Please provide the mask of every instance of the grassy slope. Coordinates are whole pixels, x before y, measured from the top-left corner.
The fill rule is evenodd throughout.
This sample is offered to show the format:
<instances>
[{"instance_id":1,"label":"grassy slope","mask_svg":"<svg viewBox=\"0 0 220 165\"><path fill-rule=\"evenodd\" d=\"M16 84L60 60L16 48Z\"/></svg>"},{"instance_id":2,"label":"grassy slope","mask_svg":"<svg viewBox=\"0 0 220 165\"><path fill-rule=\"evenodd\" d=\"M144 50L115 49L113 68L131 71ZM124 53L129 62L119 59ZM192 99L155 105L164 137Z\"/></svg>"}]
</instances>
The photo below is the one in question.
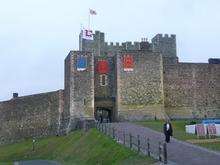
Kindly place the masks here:
<instances>
[{"instance_id":1,"label":"grassy slope","mask_svg":"<svg viewBox=\"0 0 220 165\"><path fill-rule=\"evenodd\" d=\"M188 134L185 132L185 126L187 123L187 121L183 120L177 120L175 121L171 121L173 128L173 132L174 137L180 140L187 141L185 140L193 139L197 139L197 137L196 135ZM163 123L165 123L162 121L146 121L142 122L136 122L136 124L137 124L148 127L157 131L162 132ZM197 144L197 145L208 148L214 150L220 151L220 142L217 142L213 143L209 143Z\"/></svg>"},{"instance_id":2,"label":"grassy slope","mask_svg":"<svg viewBox=\"0 0 220 165\"><path fill-rule=\"evenodd\" d=\"M63 164L67 164L71 165L76 164L112 164L150 164L155 161L145 156L141 156L134 152L122 146L94 129L93 129L86 133L81 132L83 131L78 131L74 132L67 136L59 137L50 137L37 140L36 145L36 150L32 152L32 144L31 139L20 143L10 145L0 146L0 162L9 162L9 165L12 161L17 160L39 159L56 160Z\"/></svg>"}]
</instances>

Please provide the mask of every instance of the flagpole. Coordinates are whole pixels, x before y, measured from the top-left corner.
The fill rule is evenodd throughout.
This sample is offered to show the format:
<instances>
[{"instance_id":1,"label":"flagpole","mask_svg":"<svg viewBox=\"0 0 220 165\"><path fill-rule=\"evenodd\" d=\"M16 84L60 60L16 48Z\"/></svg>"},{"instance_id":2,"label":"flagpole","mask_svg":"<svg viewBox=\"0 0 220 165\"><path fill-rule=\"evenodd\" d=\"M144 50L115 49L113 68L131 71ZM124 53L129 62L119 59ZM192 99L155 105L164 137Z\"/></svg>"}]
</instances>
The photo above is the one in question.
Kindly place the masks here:
<instances>
[{"instance_id":1,"label":"flagpole","mask_svg":"<svg viewBox=\"0 0 220 165\"><path fill-rule=\"evenodd\" d=\"M80 51L82 51L82 47L83 43L82 45L83 39L83 26L81 22L80 27Z\"/></svg>"},{"instance_id":2,"label":"flagpole","mask_svg":"<svg viewBox=\"0 0 220 165\"><path fill-rule=\"evenodd\" d=\"M88 13L89 15L88 19L89 17L88 23L88 27L90 30L90 8Z\"/></svg>"}]
</instances>

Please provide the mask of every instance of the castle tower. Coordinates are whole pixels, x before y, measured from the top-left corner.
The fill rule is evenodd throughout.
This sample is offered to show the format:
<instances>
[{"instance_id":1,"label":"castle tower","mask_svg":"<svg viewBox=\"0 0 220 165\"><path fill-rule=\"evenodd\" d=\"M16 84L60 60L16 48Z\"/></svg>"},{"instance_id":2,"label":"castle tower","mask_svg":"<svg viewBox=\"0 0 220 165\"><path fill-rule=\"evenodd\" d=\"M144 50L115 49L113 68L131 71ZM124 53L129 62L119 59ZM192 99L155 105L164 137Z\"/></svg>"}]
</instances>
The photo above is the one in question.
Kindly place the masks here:
<instances>
[{"instance_id":1,"label":"castle tower","mask_svg":"<svg viewBox=\"0 0 220 165\"><path fill-rule=\"evenodd\" d=\"M176 64L178 61L178 59L176 51L176 35L173 35L173 34L169 36L170 35L166 34L163 36L162 34L158 34L153 38L152 39L152 48L154 52L160 52L162 55L163 59L163 63L166 64Z\"/></svg>"},{"instance_id":2,"label":"castle tower","mask_svg":"<svg viewBox=\"0 0 220 165\"><path fill-rule=\"evenodd\" d=\"M71 51L65 60L65 111L68 111L70 116L70 120L69 129L74 129L78 120L81 120L94 119L94 59L93 54L88 52L82 51Z\"/></svg>"},{"instance_id":3,"label":"castle tower","mask_svg":"<svg viewBox=\"0 0 220 165\"><path fill-rule=\"evenodd\" d=\"M103 33L99 31L95 31L95 33L93 35L93 40L87 40L83 38L82 30L79 36L79 50L84 51L86 51L93 52L95 56L100 56L104 50L105 44L105 38L104 33Z\"/></svg>"},{"instance_id":4,"label":"castle tower","mask_svg":"<svg viewBox=\"0 0 220 165\"><path fill-rule=\"evenodd\" d=\"M156 118L162 119L166 117L166 114L164 110L163 82L163 61L161 53L157 52L158 53L147 50L127 50L122 52L117 55L117 97L116 102L118 114L119 121L128 120L144 120Z\"/></svg>"}]
</instances>

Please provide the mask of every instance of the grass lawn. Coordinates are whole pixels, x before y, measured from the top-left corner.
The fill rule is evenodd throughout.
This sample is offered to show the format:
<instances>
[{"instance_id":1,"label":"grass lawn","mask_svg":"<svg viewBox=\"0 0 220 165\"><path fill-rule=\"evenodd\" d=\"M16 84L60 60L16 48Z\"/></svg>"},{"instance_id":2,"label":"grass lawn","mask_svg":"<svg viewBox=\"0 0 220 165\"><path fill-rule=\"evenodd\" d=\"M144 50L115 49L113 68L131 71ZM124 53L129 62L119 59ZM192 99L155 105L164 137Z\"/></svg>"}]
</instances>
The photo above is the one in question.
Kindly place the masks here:
<instances>
[{"instance_id":1,"label":"grass lawn","mask_svg":"<svg viewBox=\"0 0 220 165\"><path fill-rule=\"evenodd\" d=\"M185 125L190 123L186 120L173 120L171 122L173 129L173 136L177 139L184 141L192 139L197 139L197 136L192 134L187 134L185 131ZM136 124L148 127L154 130L161 132L163 132L163 127L164 121L159 120L155 121L151 120L153 121L134 122ZM212 142L214 143L207 142L209 143L203 142L205 143L194 143L194 144L213 150L220 151L220 142Z\"/></svg>"},{"instance_id":2,"label":"grass lawn","mask_svg":"<svg viewBox=\"0 0 220 165\"><path fill-rule=\"evenodd\" d=\"M81 165L106 164L104 165L117 164L151 164L155 162L154 160L148 157L139 155L135 152L117 143L110 138L100 133L96 129L91 129L89 132L85 133L81 131L77 131L73 132L67 136L63 136L59 137L54 136L40 139L38 139L36 143L36 147L35 151L32 151L32 143L31 139L18 143L9 145L1 146L0 149L0 164L11 164L15 160L45 159L50 160L55 160L65 165L75 165L73 164Z\"/></svg>"},{"instance_id":3,"label":"grass lawn","mask_svg":"<svg viewBox=\"0 0 220 165\"><path fill-rule=\"evenodd\" d=\"M209 149L217 151L220 151L220 142L216 142L212 143L204 143L196 144L202 147L208 148Z\"/></svg>"},{"instance_id":4,"label":"grass lawn","mask_svg":"<svg viewBox=\"0 0 220 165\"><path fill-rule=\"evenodd\" d=\"M188 121L184 120L174 120L176 121L171 121L171 122L173 129L173 136L178 139L181 140L185 140L183 141L190 139L197 139L197 136L192 134L187 134L185 131L185 125L186 125ZM135 123L140 125L145 126L157 131L162 132L163 132L163 127L164 121L158 120L154 121L150 121L136 122Z\"/></svg>"}]
</instances>

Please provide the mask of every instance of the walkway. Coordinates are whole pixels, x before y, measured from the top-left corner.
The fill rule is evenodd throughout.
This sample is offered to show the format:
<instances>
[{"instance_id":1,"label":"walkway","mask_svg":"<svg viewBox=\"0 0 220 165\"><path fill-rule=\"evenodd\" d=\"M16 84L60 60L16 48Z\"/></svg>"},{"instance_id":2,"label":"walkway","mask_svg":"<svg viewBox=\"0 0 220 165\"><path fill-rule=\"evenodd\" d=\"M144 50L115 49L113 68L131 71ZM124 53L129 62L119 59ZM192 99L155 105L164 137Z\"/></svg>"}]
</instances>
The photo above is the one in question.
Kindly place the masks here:
<instances>
[{"instance_id":1,"label":"walkway","mask_svg":"<svg viewBox=\"0 0 220 165\"><path fill-rule=\"evenodd\" d=\"M170 161L176 164L181 165L219 165L220 163L220 154L219 152L211 151L207 149L197 146L172 138L170 143L167 144L168 159L168 163ZM164 141L164 135L151 129L133 124L129 123L115 123L111 125L117 130L120 131L125 131L126 133L130 133L134 135L140 135L140 138L148 137L151 141L155 141L156 144L159 141ZM121 142L123 137L118 136L121 138Z\"/></svg>"}]
</instances>

